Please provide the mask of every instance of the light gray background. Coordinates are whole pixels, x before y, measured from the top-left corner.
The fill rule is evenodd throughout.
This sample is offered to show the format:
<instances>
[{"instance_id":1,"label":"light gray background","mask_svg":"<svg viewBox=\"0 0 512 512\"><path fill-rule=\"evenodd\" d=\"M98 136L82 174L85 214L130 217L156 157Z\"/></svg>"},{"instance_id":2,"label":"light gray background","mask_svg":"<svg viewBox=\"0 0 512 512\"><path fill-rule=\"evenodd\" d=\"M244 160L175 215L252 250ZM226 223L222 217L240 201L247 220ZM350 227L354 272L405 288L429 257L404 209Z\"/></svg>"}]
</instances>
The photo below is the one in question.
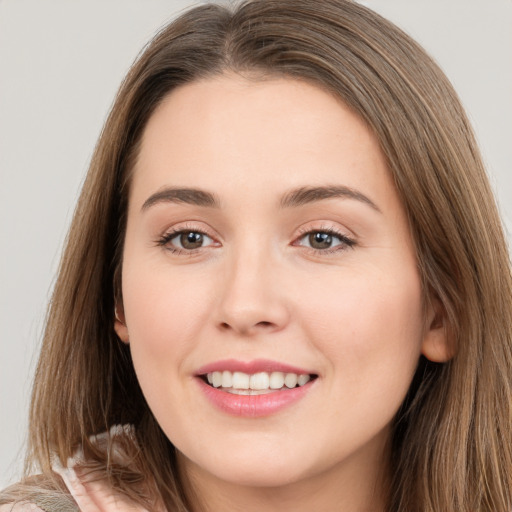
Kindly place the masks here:
<instances>
[{"instance_id":1,"label":"light gray background","mask_svg":"<svg viewBox=\"0 0 512 512\"><path fill-rule=\"evenodd\" d=\"M0 0L0 386L0 488L19 477L26 430L26 415L32 375L38 350L46 307L70 217L97 137L120 81L140 49L159 27L192 2L171 0ZM412 34L439 62L455 85L472 119L496 191L510 241L512 229L512 40L512 0L366 0L361 2L378 11Z\"/></svg>"}]
</instances>

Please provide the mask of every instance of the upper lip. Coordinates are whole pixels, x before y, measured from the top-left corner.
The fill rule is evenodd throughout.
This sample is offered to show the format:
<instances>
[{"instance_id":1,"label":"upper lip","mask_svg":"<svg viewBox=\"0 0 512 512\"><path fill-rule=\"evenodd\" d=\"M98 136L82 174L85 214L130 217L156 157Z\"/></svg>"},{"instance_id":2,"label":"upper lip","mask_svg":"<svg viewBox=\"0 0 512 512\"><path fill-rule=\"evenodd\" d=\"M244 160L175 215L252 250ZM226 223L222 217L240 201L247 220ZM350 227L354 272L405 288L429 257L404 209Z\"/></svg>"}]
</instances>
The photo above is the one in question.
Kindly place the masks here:
<instances>
[{"instance_id":1,"label":"upper lip","mask_svg":"<svg viewBox=\"0 0 512 512\"><path fill-rule=\"evenodd\" d=\"M206 364L197 370L197 375L203 375L217 371L221 371L242 372L248 374L253 374L261 372L273 372L294 373L299 375L304 374L316 374L308 369L301 368L288 364L276 361L264 359L257 359L250 361L243 361L232 359L225 359Z\"/></svg>"}]
</instances>

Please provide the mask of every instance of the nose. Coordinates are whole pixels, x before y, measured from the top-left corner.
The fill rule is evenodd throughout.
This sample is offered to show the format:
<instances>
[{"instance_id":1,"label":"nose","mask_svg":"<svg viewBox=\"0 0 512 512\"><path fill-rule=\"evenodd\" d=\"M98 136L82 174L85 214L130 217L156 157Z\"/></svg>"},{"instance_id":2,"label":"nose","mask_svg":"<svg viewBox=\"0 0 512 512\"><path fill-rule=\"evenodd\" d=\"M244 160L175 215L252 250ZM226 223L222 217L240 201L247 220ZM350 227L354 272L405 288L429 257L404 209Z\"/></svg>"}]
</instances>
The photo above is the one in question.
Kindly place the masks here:
<instances>
[{"instance_id":1,"label":"nose","mask_svg":"<svg viewBox=\"0 0 512 512\"><path fill-rule=\"evenodd\" d=\"M250 337L280 331L288 324L290 315L289 302L286 298L286 290L278 267L267 251L240 251L230 262L226 262L226 271L223 276L222 291L219 296L217 325L220 330L232 332L245 337Z\"/></svg>"}]
</instances>

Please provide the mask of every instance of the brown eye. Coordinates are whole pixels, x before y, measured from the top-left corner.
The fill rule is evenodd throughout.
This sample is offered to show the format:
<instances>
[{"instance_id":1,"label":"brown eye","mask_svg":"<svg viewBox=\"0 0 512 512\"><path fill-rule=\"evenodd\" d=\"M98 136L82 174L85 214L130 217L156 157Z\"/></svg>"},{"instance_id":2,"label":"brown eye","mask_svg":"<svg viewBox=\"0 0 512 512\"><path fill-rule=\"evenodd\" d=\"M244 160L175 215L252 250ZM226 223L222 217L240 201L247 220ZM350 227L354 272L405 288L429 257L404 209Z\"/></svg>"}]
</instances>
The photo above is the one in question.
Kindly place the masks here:
<instances>
[{"instance_id":1,"label":"brown eye","mask_svg":"<svg viewBox=\"0 0 512 512\"><path fill-rule=\"evenodd\" d=\"M313 232L308 235L308 241L311 248L318 249L329 249L333 242L333 237L330 233L320 232Z\"/></svg>"},{"instance_id":2,"label":"brown eye","mask_svg":"<svg viewBox=\"0 0 512 512\"><path fill-rule=\"evenodd\" d=\"M307 232L303 234L294 245L298 245L310 248L316 251L320 251L328 253L356 246L355 245L355 241L344 235L333 230L327 229L325 230L316 230Z\"/></svg>"},{"instance_id":3,"label":"brown eye","mask_svg":"<svg viewBox=\"0 0 512 512\"><path fill-rule=\"evenodd\" d=\"M194 249L198 248L202 246L204 240L204 236L202 233L194 232L182 232L179 236L179 240L182 248L187 249Z\"/></svg>"},{"instance_id":4,"label":"brown eye","mask_svg":"<svg viewBox=\"0 0 512 512\"><path fill-rule=\"evenodd\" d=\"M205 247L213 244L214 242L211 238L204 233L197 231L184 230L182 231L177 231L164 235L158 242L159 245L163 246L172 251L191 251Z\"/></svg>"}]
</instances>

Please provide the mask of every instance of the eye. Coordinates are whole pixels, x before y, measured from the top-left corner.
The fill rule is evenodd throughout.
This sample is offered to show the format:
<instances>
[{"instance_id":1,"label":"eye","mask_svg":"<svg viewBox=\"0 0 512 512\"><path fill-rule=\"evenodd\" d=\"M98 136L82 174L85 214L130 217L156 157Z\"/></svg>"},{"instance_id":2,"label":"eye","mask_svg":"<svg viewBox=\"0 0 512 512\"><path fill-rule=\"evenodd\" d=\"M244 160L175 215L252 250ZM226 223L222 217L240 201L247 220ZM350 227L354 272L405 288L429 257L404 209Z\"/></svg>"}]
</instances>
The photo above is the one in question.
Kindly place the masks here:
<instances>
[{"instance_id":1,"label":"eye","mask_svg":"<svg viewBox=\"0 0 512 512\"><path fill-rule=\"evenodd\" d=\"M355 241L333 229L322 229L320 230L313 230L305 232L294 245L304 246L319 252L332 252L352 247L355 245Z\"/></svg>"},{"instance_id":2,"label":"eye","mask_svg":"<svg viewBox=\"0 0 512 512\"><path fill-rule=\"evenodd\" d=\"M191 230L179 230L177 231L173 231L162 236L158 241L158 245L164 246L173 252L188 252L208 246L214 243L213 239L201 231Z\"/></svg>"}]
</instances>

